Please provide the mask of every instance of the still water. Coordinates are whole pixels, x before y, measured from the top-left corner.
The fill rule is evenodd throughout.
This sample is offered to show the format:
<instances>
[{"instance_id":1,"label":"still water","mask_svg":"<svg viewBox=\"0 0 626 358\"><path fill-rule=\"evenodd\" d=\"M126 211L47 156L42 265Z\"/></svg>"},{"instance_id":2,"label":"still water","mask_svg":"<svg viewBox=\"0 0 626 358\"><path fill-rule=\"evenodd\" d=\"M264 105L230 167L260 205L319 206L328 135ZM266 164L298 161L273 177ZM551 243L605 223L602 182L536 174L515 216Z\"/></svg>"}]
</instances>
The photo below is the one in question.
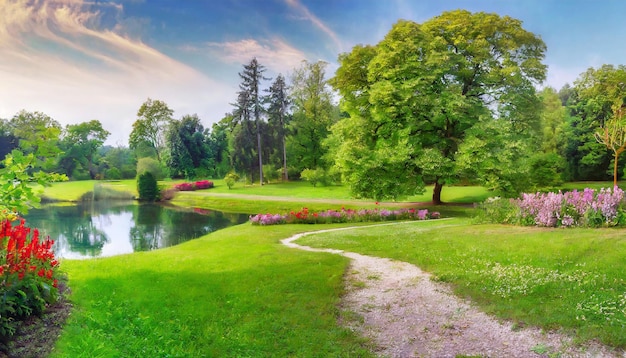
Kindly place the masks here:
<instances>
[{"instance_id":1,"label":"still water","mask_svg":"<svg viewBox=\"0 0 626 358\"><path fill-rule=\"evenodd\" d=\"M55 241L54 249L57 257L77 259L110 256L141 251L148 251L175 245L223 228L245 222L249 217L244 214L236 214L197 209L187 210L153 204L139 204L123 201L92 201L69 206L46 205L39 209L32 209L25 215L27 226L39 229L42 237L48 236Z\"/></svg>"}]
</instances>

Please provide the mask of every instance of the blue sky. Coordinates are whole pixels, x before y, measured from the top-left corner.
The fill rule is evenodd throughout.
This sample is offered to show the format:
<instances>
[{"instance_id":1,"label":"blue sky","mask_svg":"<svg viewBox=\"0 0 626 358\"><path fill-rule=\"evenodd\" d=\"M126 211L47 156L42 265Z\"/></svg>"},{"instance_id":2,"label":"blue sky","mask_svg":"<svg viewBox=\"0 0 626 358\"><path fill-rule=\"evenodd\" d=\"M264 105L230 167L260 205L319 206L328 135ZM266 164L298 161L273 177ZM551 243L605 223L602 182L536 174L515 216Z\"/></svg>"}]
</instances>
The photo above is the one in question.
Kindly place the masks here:
<instances>
[{"instance_id":1,"label":"blue sky","mask_svg":"<svg viewBox=\"0 0 626 358\"><path fill-rule=\"evenodd\" d=\"M337 56L358 44L376 44L399 18L422 22L449 10L463 9L498 13L522 20L524 28L540 36L547 44L548 77L545 84L558 88L574 81L585 69L606 64L626 64L626 20L626 1L618 0L0 0L0 118L10 118L22 109L45 112L63 125L97 119L112 133L106 144L126 145L138 108L148 98L164 100L175 112L175 117L197 113L207 127L221 119L235 99L241 66L255 57L268 68L267 75L273 77L279 73L287 75L304 60L328 62L328 77L337 69Z\"/></svg>"}]
</instances>

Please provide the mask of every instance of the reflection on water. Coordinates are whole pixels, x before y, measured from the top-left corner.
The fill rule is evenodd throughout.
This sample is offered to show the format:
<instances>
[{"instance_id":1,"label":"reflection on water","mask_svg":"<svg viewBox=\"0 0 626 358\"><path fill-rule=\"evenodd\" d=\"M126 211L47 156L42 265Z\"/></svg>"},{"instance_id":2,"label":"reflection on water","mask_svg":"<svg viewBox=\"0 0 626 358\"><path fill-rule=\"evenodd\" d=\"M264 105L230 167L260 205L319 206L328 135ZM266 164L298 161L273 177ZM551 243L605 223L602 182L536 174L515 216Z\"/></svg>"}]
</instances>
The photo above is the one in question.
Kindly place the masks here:
<instances>
[{"instance_id":1,"label":"reflection on water","mask_svg":"<svg viewBox=\"0 0 626 358\"><path fill-rule=\"evenodd\" d=\"M153 204L137 204L133 202L94 201L69 206L47 205L39 209L31 209L25 217L28 227L38 228L43 236L48 236L55 241L54 249L57 256L67 258L85 258L111 256L139 251L147 251L175 245L229 226L245 222L248 217L244 214L234 214L204 210L184 210Z\"/></svg>"}]
</instances>

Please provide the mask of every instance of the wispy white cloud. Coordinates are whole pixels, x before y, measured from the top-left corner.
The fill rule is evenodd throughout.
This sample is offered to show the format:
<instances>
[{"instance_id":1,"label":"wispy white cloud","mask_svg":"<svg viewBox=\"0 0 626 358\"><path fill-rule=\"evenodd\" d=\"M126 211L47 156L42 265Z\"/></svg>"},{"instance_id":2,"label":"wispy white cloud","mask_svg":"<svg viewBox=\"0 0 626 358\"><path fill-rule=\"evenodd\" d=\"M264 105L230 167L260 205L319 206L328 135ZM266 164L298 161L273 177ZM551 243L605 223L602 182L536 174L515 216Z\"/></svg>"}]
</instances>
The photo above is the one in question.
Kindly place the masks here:
<instances>
[{"instance_id":1,"label":"wispy white cloud","mask_svg":"<svg viewBox=\"0 0 626 358\"><path fill-rule=\"evenodd\" d=\"M331 29L321 20L316 16L305 6L298 0L284 0L290 7L297 11L300 16L304 19L311 22L313 25L322 31L330 37L334 43L336 47L335 51L342 52L345 50L344 45L337 34Z\"/></svg>"},{"instance_id":2,"label":"wispy white cloud","mask_svg":"<svg viewBox=\"0 0 626 358\"><path fill-rule=\"evenodd\" d=\"M256 57L260 63L276 73L288 71L299 66L301 62L307 58L303 52L291 46L281 39L275 38L267 40L246 39L234 42L212 43L208 43L209 55L219 58L222 62L241 64L248 64L252 58Z\"/></svg>"},{"instance_id":3,"label":"wispy white cloud","mask_svg":"<svg viewBox=\"0 0 626 358\"><path fill-rule=\"evenodd\" d=\"M120 5L112 3L98 3L76 0L8 0L0 9L0 99L0 117L9 118L21 109L42 111L64 124L97 119L113 134L109 141L126 143L137 109L147 97L163 100L173 108L178 116L188 113L197 113L206 121L219 120L224 113L230 96L222 95L231 91L220 91L224 86L192 68L171 58L138 40L131 39L119 33L119 24L112 24L108 27L100 22L106 12L115 12L113 17L119 17L123 9Z\"/></svg>"}]
</instances>

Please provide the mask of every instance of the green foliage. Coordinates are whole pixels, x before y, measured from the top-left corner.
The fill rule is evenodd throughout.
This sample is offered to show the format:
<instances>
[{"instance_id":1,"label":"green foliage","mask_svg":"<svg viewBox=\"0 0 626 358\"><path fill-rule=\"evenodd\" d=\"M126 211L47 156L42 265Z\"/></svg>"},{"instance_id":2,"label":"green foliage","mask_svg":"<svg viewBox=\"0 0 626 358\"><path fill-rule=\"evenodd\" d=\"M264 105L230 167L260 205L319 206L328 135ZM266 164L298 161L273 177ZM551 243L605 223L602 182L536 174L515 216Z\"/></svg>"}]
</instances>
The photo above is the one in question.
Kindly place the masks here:
<instances>
[{"instance_id":1,"label":"green foliage","mask_svg":"<svg viewBox=\"0 0 626 358\"><path fill-rule=\"evenodd\" d=\"M303 170L300 174L300 178L309 182L314 187L321 181L324 175L323 173L323 169L320 168L316 169L308 169L308 168Z\"/></svg>"},{"instance_id":2,"label":"green foliage","mask_svg":"<svg viewBox=\"0 0 626 358\"><path fill-rule=\"evenodd\" d=\"M289 166L301 171L307 168L327 167L325 156L328 150L322 143L329 134L331 126L336 123L339 117L338 109L333 105L332 100L333 95L328 86L325 78L326 62L320 61L313 63L303 61L302 66L294 70L291 80L292 84L290 97L293 110L293 114L288 125L287 152Z\"/></svg>"},{"instance_id":3,"label":"green foliage","mask_svg":"<svg viewBox=\"0 0 626 358\"><path fill-rule=\"evenodd\" d=\"M230 172L225 176L224 180L229 190L233 188L235 184L240 178L235 172Z\"/></svg>"},{"instance_id":4,"label":"green foliage","mask_svg":"<svg viewBox=\"0 0 626 358\"><path fill-rule=\"evenodd\" d=\"M137 165L137 175L140 175L144 173L149 172L158 180L162 180L165 176L161 164L156 159L147 157L146 158L142 158L138 160Z\"/></svg>"},{"instance_id":5,"label":"green foliage","mask_svg":"<svg viewBox=\"0 0 626 358\"><path fill-rule=\"evenodd\" d=\"M0 223L1 228L0 233L0 341L4 342L15 333L16 321L27 319L30 315L41 315L44 311L48 304L56 302L58 281L58 262L55 258L52 249L53 241L48 239L39 239L39 231L26 227L23 220L17 225L12 225L10 220L4 218Z\"/></svg>"},{"instance_id":6,"label":"green foliage","mask_svg":"<svg viewBox=\"0 0 626 358\"><path fill-rule=\"evenodd\" d=\"M265 164L267 165L263 165L263 174L265 182L268 183L274 182L278 180L280 175L280 171L275 168L274 165L270 164Z\"/></svg>"},{"instance_id":7,"label":"green foliage","mask_svg":"<svg viewBox=\"0 0 626 358\"><path fill-rule=\"evenodd\" d=\"M162 161L162 152L164 148L164 133L169 123L172 119L173 111L169 108L165 102L148 98L141 106L137 114L137 119L133 124L133 128L129 140L130 149L137 149L145 145L154 150L158 161Z\"/></svg>"},{"instance_id":8,"label":"green foliage","mask_svg":"<svg viewBox=\"0 0 626 358\"><path fill-rule=\"evenodd\" d=\"M377 46L356 46L351 53L340 56L341 66L330 83L342 96L342 109L349 115L332 128L334 138L327 143L333 152L339 169L355 194L366 197L393 198L423 190L425 182L449 183L458 180L461 174L455 169L456 153L475 127L483 122L492 122L496 117L508 123L511 133L520 138L534 138L538 129L538 105L534 85L545 78L546 66L541 63L546 46L538 37L522 28L520 21L494 14L476 13L460 10L444 13L420 25L409 21L399 21ZM435 195L433 201L438 202L440 198Z\"/></svg>"},{"instance_id":9,"label":"green foliage","mask_svg":"<svg viewBox=\"0 0 626 358\"><path fill-rule=\"evenodd\" d=\"M14 217L20 213L26 213L30 207L37 207L40 201L40 197L31 184L37 183L44 186L51 182L68 180L66 176L53 173L46 173L42 171L36 171L31 173L30 169L34 166L37 161L33 152L25 156L20 150L13 150L10 154L5 157L0 166L0 220Z\"/></svg>"},{"instance_id":10,"label":"green foliage","mask_svg":"<svg viewBox=\"0 0 626 358\"><path fill-rule=\"evenodd\" d=\"M26 154L33 154L37 160L31 164L36 167L40 167L48 170L52 168L56 157L61 151L58 144L61 133L61 125L55 120L45 114L38 112L30 112L23 110L18 113L10 120L9 124L12 134L19 140L19 149Z\"/></svg>"},{"instance_id":11,"label":"green foliage","mask_svg":"<svg viewBox=\"0 0 626 358\"><path fill-rule=\"evenodd\" d=\"M541 189L553 189L563 184L563 174L565 167L565 161L562 157L555 153L538 153L530 158L530 177L534 188Z\"/></svg>"},{"instance_id":12,"label":"green foliage","mask_svg":"<svg viewBox=\"0 0 626 358\"><path fill-rule=\"evenodd\" d=\"M172 177L183 177L190 179L199 175L198 169L207 165L210 157L209 147L206 140L204 128L198 116L194 115L186 115L179 121L174 120L170 122L166 135L166 140L169 150L169 155L167 159L168 165L170 169Z\"/></svg>"},{"instance_id":13,"label":"green foliage","mask_svg":"<svg viewBox=\"0 0 626 358\"><path fill-rule=\"evenodd\" d=\"M515 204L512 200L498 197L491 197L478 204L475 213L474 219L476 223L486 223L509 224L520 224L521 213L519 206Z\"/></svg>"},{"instance_id":14,"label":"green foliage","mask_svg":"<svg viewBox=\"0 0 626 358\"><path fill-rule=\"evenodd\" d=\"M117 180L118 180L122 179L122 175L119 169L117 168L111 168L106 171L105 176L106 179Z\"/></svg>"},{"instance_id":15,"label":"green foliage","mask_svg":"<svg viewBox=\"0 0 626 358\"><path fill-rule=\"evenodd\" d=\"M137 190L139 194L139 199L145 201L156 201L159 199L159 195L160 191L155 176L151 172L147 171L138 175L137 182Z\"/></svg>"},{"instance_id":16,"label":"green foliage","mask_svg":"<svg viewBox=\"0 0 626 358\"><path fill-rule=\"evenodd\" d=\"M300 174L300 178L311 183L315 188L319 184L325 186L331 184L331 179L328 174L328 171L323 168L319 167L315 169L304 169Z\"/></svg>"},{"instance_id":17,"label":"green foliage","mask_svg":"<svg viewBox=\"0 0 626 358\"><path fill-rule=\"evenodd\" d=\"M568 161L568 171L572 180L605 180L609 177L606 170L611 164L611 153L606 145L596 141L594 134L612 118L616 118L619 110L622 106L626 88L622 85L626 82L626 66L604 65L598 68L590 68L581 74L574 84L573 90L568 100L570 104L568 108L570 112L569 127L566 134L567 142L565 155Z\"/></svg>"},{"instance_id":18,"label":"green foliage","mask_svg":"<svg viewBox=\"0 0 626 358\"><path fill-rule=\"evenodd\" d=\"M101 124L97 119L91 121L73 125L67 125L61 143L64 153L60 156L58 164L64 170L66 174L72 176L74 180L95 179L99 172L97 163L99 150L104 142L110 134L108 131L104 130ZM86 172L88 177L84 178L83 172ZM74 173L77 173L76 177Z\"/></svg>"}]
</instances>

